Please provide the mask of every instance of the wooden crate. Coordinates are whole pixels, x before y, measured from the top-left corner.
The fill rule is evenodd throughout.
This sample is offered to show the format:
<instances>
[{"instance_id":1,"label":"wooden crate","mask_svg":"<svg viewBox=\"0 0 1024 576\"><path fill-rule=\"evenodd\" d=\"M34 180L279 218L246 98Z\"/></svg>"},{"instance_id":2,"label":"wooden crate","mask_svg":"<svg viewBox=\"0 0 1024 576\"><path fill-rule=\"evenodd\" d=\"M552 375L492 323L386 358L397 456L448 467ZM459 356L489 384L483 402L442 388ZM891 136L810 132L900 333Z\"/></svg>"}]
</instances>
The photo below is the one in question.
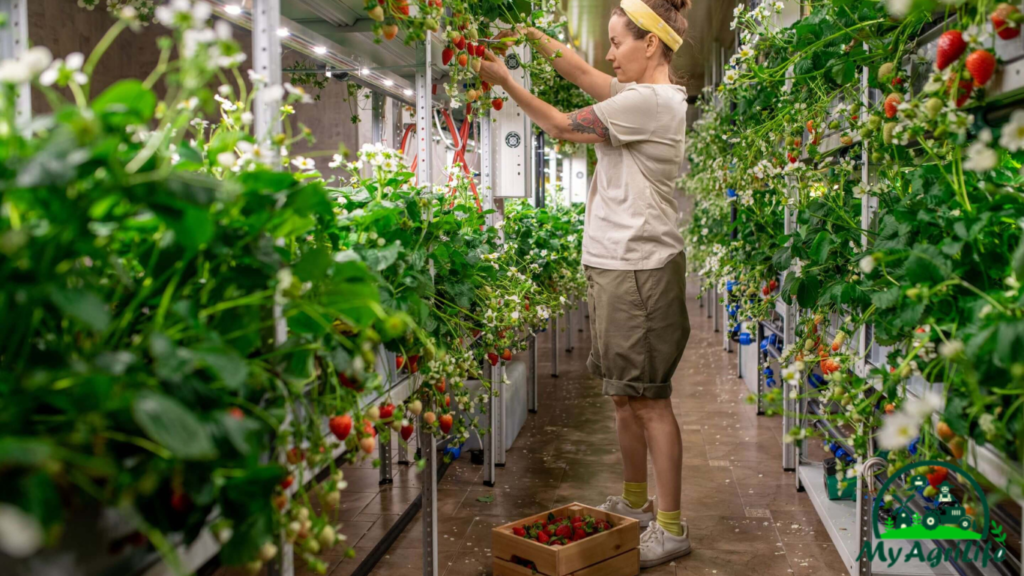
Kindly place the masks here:
<instances>
[{"instance_id":1,"label":"wooden crate","mask_svg":"<svg viewBox=\"0 0 1024 576\"><path fill-rule=\"evenodd\" d=\"M578 503L573 503L492 529L493 576L532 576L536 574L547 576L636 576L639 572L639 524L637 520L610 513ZM563 546L550 547L513 534L513 528L531 524L537 521L548 518L549 514L572 517L589 515L597 519L602 519L613 525L612 529ZM513 556L536 564L536 571L512 562Z\"/></svg>"}]
</instances>

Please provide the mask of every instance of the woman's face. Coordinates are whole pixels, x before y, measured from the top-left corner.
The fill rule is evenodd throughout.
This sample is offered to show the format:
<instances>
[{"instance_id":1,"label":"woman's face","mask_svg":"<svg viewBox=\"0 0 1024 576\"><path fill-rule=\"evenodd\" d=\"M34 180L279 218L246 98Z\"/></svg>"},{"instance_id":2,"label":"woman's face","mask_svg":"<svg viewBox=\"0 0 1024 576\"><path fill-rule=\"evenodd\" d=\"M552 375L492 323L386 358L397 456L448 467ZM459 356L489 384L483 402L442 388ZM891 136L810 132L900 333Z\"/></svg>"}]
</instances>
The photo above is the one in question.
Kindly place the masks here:
<instances>
[{"instance_id":1,"label":"woman's face","mask_svg":"<svg viewBox=\"0 0 1024 576\"><path fill-rule=\"evenodd\" d=\"M619 82L625 83L639 81L647 70L649 56L648 43L645 39L635 39L627 26L628 17L621 15L613 15L608 24L610 44L610 48L606 58L611 64Z\"/></svg>"}]
</instances>

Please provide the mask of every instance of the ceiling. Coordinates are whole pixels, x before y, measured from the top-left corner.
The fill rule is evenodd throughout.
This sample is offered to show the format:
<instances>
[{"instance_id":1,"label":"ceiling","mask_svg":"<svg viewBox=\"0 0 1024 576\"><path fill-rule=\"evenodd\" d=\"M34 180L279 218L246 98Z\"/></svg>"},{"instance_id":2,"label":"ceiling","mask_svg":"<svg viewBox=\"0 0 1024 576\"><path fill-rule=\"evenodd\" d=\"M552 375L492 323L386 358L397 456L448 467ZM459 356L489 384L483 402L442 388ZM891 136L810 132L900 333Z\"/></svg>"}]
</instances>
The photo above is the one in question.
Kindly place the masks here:
<instances>
[{"instance_id":1,"label":"ceiling","mask_svg":"<svg viewBox=\"0 0 1024 576\"><path fill-rule=\"evenodd\" d=\"M704 68L715 40L721 46L730 47L734 40L734 31L729 29L736 0L692 0L693 6L684 14L688 20L689 28L683 44L675 58L676 70L691 96L698 95L704 84ZM604 59L609 47L608 43L607 24L612 9L619 5L619 0L563 0L564 11L568 19L571 33L579 41L578 48L592 65L610 73L610 67Z\"/></svg>"}]
</instances>

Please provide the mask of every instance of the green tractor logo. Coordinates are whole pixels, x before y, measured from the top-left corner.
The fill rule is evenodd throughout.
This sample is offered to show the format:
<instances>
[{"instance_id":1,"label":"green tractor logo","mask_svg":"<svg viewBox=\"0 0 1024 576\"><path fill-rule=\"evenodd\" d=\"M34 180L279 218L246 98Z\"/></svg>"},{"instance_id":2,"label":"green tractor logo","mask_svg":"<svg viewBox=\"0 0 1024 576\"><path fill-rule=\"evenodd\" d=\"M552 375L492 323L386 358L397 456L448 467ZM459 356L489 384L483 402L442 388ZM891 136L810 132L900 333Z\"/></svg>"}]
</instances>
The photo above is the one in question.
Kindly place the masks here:
<instances>
[{"instance_id":1,"label":"green tractor logo","mask_svg":"<svg viewBox=\"0 0 1024 576\"><path fill-rule=\"evenodd\" d=\"M987 501L981 488L971 476L955 465L938 461L926 461L907 465L895 471L883 484L873 510L875 538L886 540L980 540L988 536L989 514ZM972 492L978 497L983 514L976 519L971 516L961 500ZM959 478L964 490L959 493L946 478ZM931 471L928 475L917 472L929 466Z\"/></svg>"}]
</instances>

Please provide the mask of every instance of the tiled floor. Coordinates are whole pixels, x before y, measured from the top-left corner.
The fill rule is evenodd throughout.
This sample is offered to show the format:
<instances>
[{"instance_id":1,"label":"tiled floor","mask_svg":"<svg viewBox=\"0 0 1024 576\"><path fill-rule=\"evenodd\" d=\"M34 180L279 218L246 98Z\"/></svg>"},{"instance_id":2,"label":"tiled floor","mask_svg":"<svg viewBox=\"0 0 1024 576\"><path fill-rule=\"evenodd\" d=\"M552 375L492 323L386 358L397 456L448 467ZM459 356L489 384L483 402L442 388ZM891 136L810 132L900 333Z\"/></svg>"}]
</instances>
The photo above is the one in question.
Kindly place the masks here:
<instances>
[{"instance_id":1,"label":"tiled floor","mask_svg":"<svg viewBox=\"0 0 1024 576\"><path fill-rule=\"evenodd\" d=\"M691 531L694 553L669 565L645 571L644 575L818 575L845 574L843 564L805 494L795 492L792 474L781 471L781 418L756 417L753 407L745 402L748 390L735 375L735 356L721 351L721 334L715 334L696 300L691 300L692 337L674 380L673 404L683 430L684 453L682 511ZM453 463L439 487L440 571L444 576L490 575L490 528L530 514L573 501L597 503L621 491L621 471L611 402L601 396L600 383L587 373L584 363L589 347L589 333L579 334L574 353L560 352L560 378L550 378L550 348L546 338L541 338L539 413L531 416L507 456L507 466L498 472L498 485L493 489L482 486L482 467L470 464L468 455ZM395 469L399 475L394 486L378 491L376 470L365 468L345 472L350 486L343 495L342 531L355 546L355 559L334 558L329 571L330 576L349 576L416 494L417 476L410 470ZM381 576L417 576L422 574L421 527L418 516L372 573ZM480 502L480 496L494 495L493 502Z\"/></svg>"}]
</instances>

